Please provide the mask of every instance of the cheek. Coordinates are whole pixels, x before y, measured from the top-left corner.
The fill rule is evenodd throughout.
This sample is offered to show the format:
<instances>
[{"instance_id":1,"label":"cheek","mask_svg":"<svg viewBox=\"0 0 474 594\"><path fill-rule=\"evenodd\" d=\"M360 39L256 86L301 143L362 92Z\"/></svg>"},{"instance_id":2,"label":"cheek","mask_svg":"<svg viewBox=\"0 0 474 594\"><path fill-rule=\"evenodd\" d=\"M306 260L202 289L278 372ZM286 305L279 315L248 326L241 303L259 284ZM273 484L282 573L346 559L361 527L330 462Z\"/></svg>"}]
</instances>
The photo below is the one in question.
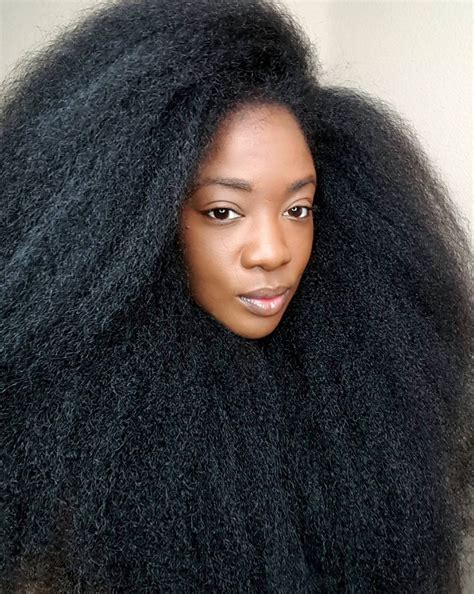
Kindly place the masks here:
<instances>
[{"instance_id":1,"label":"cheek","mask_svg":"<svg viewBox=\"0 0 474 594\"><path fill-rule=\"evenodd\" d=\"M215 238L209 238L209 235L192 229L187 229L183 235L184 245L184 259L192 290L196 296L204 292L209 296L211 287L214 289L212 293L228 284L228 280L232 272L230 268L230 255L222 242Z\"/></svg>"}]
</instances>

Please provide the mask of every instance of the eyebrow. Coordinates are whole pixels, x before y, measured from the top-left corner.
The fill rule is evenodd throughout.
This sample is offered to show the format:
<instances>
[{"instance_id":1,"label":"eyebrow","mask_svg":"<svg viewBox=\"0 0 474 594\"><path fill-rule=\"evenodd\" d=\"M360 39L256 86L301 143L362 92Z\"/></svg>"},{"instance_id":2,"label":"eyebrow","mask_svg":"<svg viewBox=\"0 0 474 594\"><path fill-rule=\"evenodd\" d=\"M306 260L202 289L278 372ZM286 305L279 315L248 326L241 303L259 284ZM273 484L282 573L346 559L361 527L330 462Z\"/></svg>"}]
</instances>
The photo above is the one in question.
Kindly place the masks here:
<instances>
[{"instance_id":1,"label":"eyebrow","mask_svg":"<svg viewBox=\"0 0 474 594\"><path fill-rule=\"evenodd\" d=\"M197 181L194 185L194 190L204 186L213 185L220 185L249 192L253 189L251 184L247 181L242 179L231 177L207 177ZM291 183L287 188L287 193L292 193L297 191L306 185L313 183L316 187L316 179L314 175L311 175Z\"/></svg>"}]
</instances>

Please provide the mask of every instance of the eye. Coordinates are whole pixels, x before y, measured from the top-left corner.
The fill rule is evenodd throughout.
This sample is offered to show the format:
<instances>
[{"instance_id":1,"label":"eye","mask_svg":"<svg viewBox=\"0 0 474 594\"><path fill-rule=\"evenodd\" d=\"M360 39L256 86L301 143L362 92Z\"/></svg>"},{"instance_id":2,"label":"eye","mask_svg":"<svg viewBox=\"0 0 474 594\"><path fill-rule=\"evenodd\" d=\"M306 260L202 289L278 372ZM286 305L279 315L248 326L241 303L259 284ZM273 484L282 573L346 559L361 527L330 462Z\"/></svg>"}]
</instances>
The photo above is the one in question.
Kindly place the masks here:
<instances>
[{"instance_id":1,"label":"eye","mask_svg":"<svg viewBox=\"0 0 474 594\"><path fill-rule=\"evenodd\" d=\"M205 215L208 216L213 219L222 221L227 220L233 220L239 216L236 212L229 208L216 208L204 212ZM233 213L237 215L236 217L228 217L227 218L226 213ZM211 216L211 213L216 213L216 216Z\"/></svg>"},{"instance_id":2,"label":"eye","mask_svg":"<svg viewBox=\"0 0 474 594\"><path fill-rule=\"evenodd\" d=\"M311 208L306 206L294 206L287 211L297 218L300 219L308 218L310 214ZM304 214L300 215L301 211Z\"/></svg>"}]
</instances>

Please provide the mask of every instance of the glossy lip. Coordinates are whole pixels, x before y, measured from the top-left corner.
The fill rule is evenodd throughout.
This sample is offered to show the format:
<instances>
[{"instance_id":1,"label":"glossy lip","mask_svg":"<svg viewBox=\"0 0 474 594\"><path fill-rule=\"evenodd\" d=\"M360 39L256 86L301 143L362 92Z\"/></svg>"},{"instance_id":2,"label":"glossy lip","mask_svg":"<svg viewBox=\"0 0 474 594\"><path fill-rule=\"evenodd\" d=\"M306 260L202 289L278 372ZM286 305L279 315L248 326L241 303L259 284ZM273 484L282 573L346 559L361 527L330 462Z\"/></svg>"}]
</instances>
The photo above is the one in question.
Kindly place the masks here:
<instances>
[{"instance_id":1,"label":"glossy lip","mask_svg":"<svg viewBox=\"0 0 474 594\"><path fill-rule=\"evenodd\" d=\"M252 298L245 296L239 296L240 300L247 309L253 313L264 317L276 315L280 312L289 300L290 293L290 289L287 289L280 295L268 298Z\"/></svg>"},{"instance_id":2,"label":"glossy lip","mask_svg":"<svg viewBox=\"0 0 474 594\"><path fill-rule=\"evenodd\" d=\"M285 286L279 286L272 288L266 287L249 292L245 294L240 295L241 297L250 298L268 298L278 296L283 294L289 287Z\"/></svg>"}]
</instances>

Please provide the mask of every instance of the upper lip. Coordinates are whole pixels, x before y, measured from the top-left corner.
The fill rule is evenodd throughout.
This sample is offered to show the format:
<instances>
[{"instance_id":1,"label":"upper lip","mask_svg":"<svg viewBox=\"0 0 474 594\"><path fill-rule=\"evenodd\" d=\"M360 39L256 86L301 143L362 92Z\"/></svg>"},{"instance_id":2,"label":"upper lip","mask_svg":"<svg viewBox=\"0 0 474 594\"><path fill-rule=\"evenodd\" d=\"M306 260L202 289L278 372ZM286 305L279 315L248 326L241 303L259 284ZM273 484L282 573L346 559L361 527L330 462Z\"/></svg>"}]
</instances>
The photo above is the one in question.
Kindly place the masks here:
<instances>
[{"instance_id":1,"label":"upper lip","mask_svg":"<svg viewBox=\"0 0 474 594\"><path fill-rule=\"evenodd\" d=\"M278 286L273 288L269 287L265 287L241 295L242 297L255 298L268 298L281 295L289 288L285 286Z\"/></svg>"}]
</instances>

